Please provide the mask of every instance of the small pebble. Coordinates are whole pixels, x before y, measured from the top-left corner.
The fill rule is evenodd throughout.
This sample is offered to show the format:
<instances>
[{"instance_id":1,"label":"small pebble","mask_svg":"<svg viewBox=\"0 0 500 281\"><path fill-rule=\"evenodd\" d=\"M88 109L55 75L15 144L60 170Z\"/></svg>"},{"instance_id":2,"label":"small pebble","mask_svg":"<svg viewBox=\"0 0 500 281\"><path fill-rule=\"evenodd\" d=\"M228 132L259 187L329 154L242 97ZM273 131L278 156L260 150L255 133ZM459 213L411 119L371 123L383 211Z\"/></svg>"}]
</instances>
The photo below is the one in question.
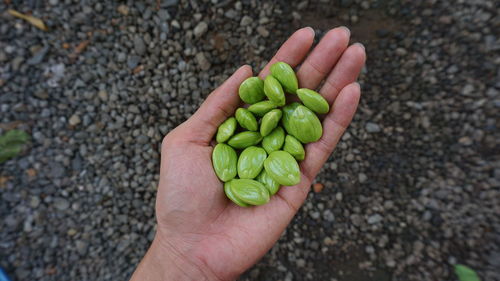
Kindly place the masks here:
<instances>
[{"instance_id":1,"label":"small pebble","mask_svg":"<svg viewBox=\"0 0 500 281\"><path fill-rule=\"evenodd\" d=\"M68 125L75 126L81 123L81 119L80 119L79 115L75 114L73 114L69 119L68 123L70 124Z\"/></svg>"},{"instance_id":2,"label":"small pebble","mask_svg":"<svg viewBox=\"0 0 500 281\"><path fill-rule=\"evenodd\" d=\"M320 183L315 183L314 185L313 183L313 188L314 192L318 193L322 191L324 187L324 185Z\"/></svg>"}]
</instances>

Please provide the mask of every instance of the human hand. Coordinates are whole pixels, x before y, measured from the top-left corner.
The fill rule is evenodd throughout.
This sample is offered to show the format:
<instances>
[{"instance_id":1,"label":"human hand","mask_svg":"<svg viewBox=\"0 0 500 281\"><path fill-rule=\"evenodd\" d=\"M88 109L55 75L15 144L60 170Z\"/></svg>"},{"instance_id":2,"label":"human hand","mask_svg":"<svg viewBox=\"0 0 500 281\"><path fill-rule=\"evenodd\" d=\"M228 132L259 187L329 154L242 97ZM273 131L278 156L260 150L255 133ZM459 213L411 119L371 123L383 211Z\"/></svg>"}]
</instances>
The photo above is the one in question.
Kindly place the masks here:
<instances>
[{"instance_id":1,"label":"human hand","mask_svg":"<svg viewBox=\"0 0 500 281\"><path fill-rule=\"evenodd\" d=\"M297 186L284 187L265 205L247 208L239 207L226 198L222 184L213 171L211 160L212 147L210 143L220 124L234 113L240 102L237 92L240 84L253 73L249 66L242 66L222 85L211 94L194 115L167 135L163 140L159 187L156 201L157 233L148 252L134 274L132 280L233 280L255 263L272 247L305 200L313 180L335 147L355 113L360 96L360 86L355 82L365 61L365 48L360 44L348 45L350 34L347 28L340 27L329 31L310 54L309 50L313 44L314 32L311 28L303 28L297 31L286 41L259 75L262 79L268 74L270 65L278 61L283 61L294 67L300 65L297 75L300 87L315 89L325 80L319 92L328 100L332 109L323 119L324 134L320 140L306 145L306 158L300 163L301 181Z\"/></svg>"}]
</instances>

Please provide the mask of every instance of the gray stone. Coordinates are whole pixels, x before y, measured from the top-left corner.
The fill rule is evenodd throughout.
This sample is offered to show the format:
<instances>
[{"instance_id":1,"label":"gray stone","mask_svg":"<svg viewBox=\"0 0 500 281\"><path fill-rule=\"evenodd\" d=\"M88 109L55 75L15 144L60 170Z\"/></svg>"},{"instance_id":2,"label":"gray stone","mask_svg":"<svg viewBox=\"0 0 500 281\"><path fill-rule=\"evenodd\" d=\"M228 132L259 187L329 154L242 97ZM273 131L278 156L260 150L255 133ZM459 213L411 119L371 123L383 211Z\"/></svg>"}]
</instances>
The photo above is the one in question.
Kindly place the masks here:
<instances>
[{"instance_id":1,"label":"gray stone","mask_svg":"<svg viewBox=\"0 0 500 281\"><path fill-rule=\"evenodd\" d=\"M25 60L23 57L19 56L15 58L12 61L12 68L14 71L18 71L20 67Z\"/></svg>"},{"instance_id":2,"label":"gray stone","mask_svg":"<svg viewBox=\"0 0 500 281\"><path fill-rule=\"evenodd\" d=\"M39 197L35 196L32 196L30 200L30 207L32 208L36 208L40 205L40 201L41 201Z\"/></svg>"},{"instance_id":3,"label":"gray stone","mask_svg":"<svg viewBox=\"0 0 500 281\"><path fill-rule=\"evenodd\" d=\"M136 35L134 38L133 43L134 41L134 48L137 54L140 55L144 55L146 51L146 46L143 40L140 36Z\"/></svg>"},{"instance_id":4,"label":"gray stone","mask_svg":"<svg viewBox=\"0 0 500 281\"><path fill-rule=\"evenodd\" d=\"M158 15L160 19L160 20L165 21L169 20L170 19L170 15L168 11L164 9L162 9L158 11Z\"/></svg>"},{"instance_id":5,"label":"gray stone","mask_svg":"<svg viewBox=\"0 0 500 281\"><path fill-rule=\"evenodd\" d=\"M206 22L202 21L203 22L198 23L194 29L193 32L194 36L198 38L202 36L207 32L208 28L208 24Z\"/></svg>"},{"instance_id":6,"label":"gray stone","mask_svg":"<svg viewBox=\"0 0 500 281\"><path fill-rule=\"evenodd\" d=\"M69 125L74 126L78 125L79 123L80 125L81 120L78 114L73 114L69 119L68 121Z\"/></svg>"},{"instance_id":7,"label":"gray stone","mask_svg":"<svg viewBox=\"0 0 500 281\"><path fill-rule=\"evenodd\" d=\"M56 162L52 162L49 166L49 176L52 178L59 178L65 175L66 171L65 167L60 164L61 163Z\"/></svg>"},{"instance_id":8,"label":"gray stone","mask_svg":"<svg viewBox=\"0 0 500 281\"><path fill-rule=\"evenodd\" d=\"M169 7L175 6L177 5L179 1L177 0L162 0L161 3L161 7L166 7L164 8Z\"/></svg>"},{"instance_id":9,"label":"gray stone","mask_svg":"<svg viewBox=\"0 0 500 281\"><path fill-rule=\"evenodd\" d=\"M22 222L23 219L20 217L14 214L10 214L5 217L5 221L4 221L8 228L14 229L18 227Z\"/></svg>"},{"instance_id":10,"label":"gray stone","mask_svg":"<svg viewBox=\"0 0 500 281\"><path fill-rule=\"evenodd\" d=\"M140 144L145 144L149 142L149 137L148 137L144 135L141 135L137 137L137 142Z\"/></svg>"},{"instance_id":11,"label":"gray stone","mask_svg":"<svg viewBox=\"0 0 500 281\"><path fill-rule=\"evenodd\" d=\"M311 213L310 214L311 218L315 219L316 220L320 218L320 213L316 211Z\"/></svg>"},{"instance_id":12,"label":"gray stone","mask_svg":"<svg viewBox=\"0 0 500 281\"><path fill-rule=\"evenodd\" d=\"M211 65L210 63L205 56L204 53L200 52L201 53L197 53L195 58L200 68L205 71L210 69Z\"/></svg>"},{"instance_id":13,"label":"gray stone","mask_svg":"<svg viewBox=\"0 0 500 281\"><path fill-rule=\"evenodd\" d=\"M335 219L335 217L331 210L325 210L323 213L323 218L329 222L333 222Z\"/></svg>"},{"instance_id":14,"label":"gray stone","mask_svg":"<svg viewBox=\"0 0 500 281\"><path fill-rule=\"evenodd\" d=\"M131 69L133 69L138 66L139 62L141 61L141 57L131 55L133 56L129 56L127 60L127 66Z\"/></svg>"},{"instance_id":15,"label":"gray stone","mask_svg":"<svg viewBox=\"0 0 500 281\"><path fill-rule=\"evenodd\" d=\"M240 23L240 25L244 27L250 25L253 21L254 20L250 17L245 15L241 20Z\"/></svg>"},{"instance_id":16,"label":"gray stone","mask_svg":"<svg viewBox=\"0 0 500 281\"><path fill-rule=\"evenodd\" d=\"M374 214L374 215L369 216L367 220L368 224L376 224L382 221L383 219L383 217L379 214Z\"/></svg>"},{"instance_id":17,"label":"gray stone","mask_svg":"<svg viewBox=\"0 0 500 281\"><path fill-rule=\"evenodd\" d=\"M373 254L375 251L374 247L370 245L369 245L365 247L365 252L369 254Z\"/></svg>"},{"instance_id":18,"label":"gray stone","mask_svg":"<svg viewBox=\"0 0 500 281\"><path fill-rule=\"evenodd\" d=\"M163 22L160 24L160 28L162 32L161 36L164 35L165 37L165 39L170 30L169 25L167 22Z\"/></svg>"},{"instance_id":19,"label":"gray stone","mask_svg":"<svg viewBox=\"0 0 500 281\"><path fill-rule=\"evenodd\" d=\"M48 52L49 50L49 46L45 46L39 50L34 56L27 61L27 63L31 65L35 65L41 63Z\"/></svg>"},{"instance_id":20,"label":"gray stone","mask_svg":"<svg viewBox=\"0 0 500 281\"><path fill-rule=\"evenodd\" d=\"M123 15L126 16L129 14L129 7L123 4L122 4L118 6L117 9L118 12Z\"/></svg>"},{"instance_id":21,"label":"gray stone","mask_svg":"<svg viewBox=\"0 0 500 281\"><path fill-rule=\"evenodd\" d=\"M358 175L358 179L360 183L362 183L366 182L368 178L366 174L364 173L359 173Z\"/></svg>"},{"instance_id":22,"label":"gray stone","mask_svg":"<svg viewBox=\"0 0 500 281\"><path fill-rule=\"evenodd\" d=\"M228 10L223 14L228 18L233 19L236 19L238 15L238 12L237 11L233 9L230 9Z\"/></svg>"},{"instance_id":23,"label":"gray stone","mask_svg":"<svg viewBox=\"0 0 500 281\"><path fill-rule=\"evenodd\" d=\"M399 56L404 56L408 53L407 52L404 48L397 48L395 51L395 53Z\"/></svg>"},{"instance_id":24,"label":"gray stone","mask_svg":"<svg viewBox=\"0 0 500 281\"><path fill-rule=\"evenodd\" d=\"M472 94L474 90L475 90L474 85L470 84L466 84L462 89L461 94L462 92L462 95L468 96Z\"/></svg>"},{"instance_id":25,"label":"gray stone","mask_svg":"<svg viewBox=\"0 0 500 281\"><path fill-rule=\"evenodd\" d=\"M58 197L59 198L55 198L53 202L53 206L57 209L61 211L64 211L68 209L70 205L69 201L66 199Z\"/></svg>"},{"instance_id":26,"label":"gray stone","mask_svg":"<svg viewBox=\"0 0 500 281\"><path fill-rule=\"evenodd\" d=\"M381 129L379 125L375 123L369 122L367 124L366 122L365 128L368 133L377 133L381 131Z\"/></svg>"},{"instance_id":27,"label":"gray stone","mask_svg":"<svg viewBox=\"0 0 500 281\"><path fill-rule=\"evenodd\" d=\"M126 54L122 52L119 52L117 55L117 61L120 62L125 62L127 58Z\"/></svg>"},{"instance_id":28,"label":"gray stone","mask_svg":"<svg viewBox=\"0 0 500 281\"><path fill-rule=\"evenodd\" d=\"M75 244L76 248L76 249L81 256L85 256L88 250L88 243L84 241L80 240L77 240Z\"/></svg>"},{"instance_id":29,"label":"gray stone","mask_svg":"<svg viewBox=\"0 0 500 281\"><path fill-rule=\"evenodd\" d=\"M269 32L265 27L261 26L259 26L258 28L257 26L257 31L261 36L265 37L265 38L269 36Z\"/></svg>"},{"instance_id":30,"label":"gray stone","mask_svg":"<svg viewBox=\"0 0 500 281\"><path fill-rule=\"evenodd\" d=\"M352 214L350 217L350 221L351 221L353 225L357 226L361 226L363 222L363 221L362 217L356 214Z\"/></svg>"},{"instance_id":31,"label":"gray stone","mask_svg":"<svg viewBox=\"0 0 500 281\"><path fill-rule=\"evenodd\" d=\"M493 98L498 96L499 90L496 89L492 87L490 89L489 87L487 91L486 92L487 96Z\"/></svg>"},{"instance_id":32,"label":"gray stone","mask_svg":"<svg viewBox=\"0 0 500 281\"><path fill-rule=\"evenodd\" d=\"M341 6L346 7L348 7L352 5L354 1L355 0L341 0L339 1Z\"/></svg>"},{"instance_id":33,"label":"gray stone","mask_svg":"<svg viewBox=\"0 0 500 281\"><path fill-rule=\"evenodd\" d=\"M468 146L472 145L473 144L473 140L469 137L468 136L464 136L464 137L459 138L458 142L463 145Z\"/></svg>"},{"instance_id":34,"label":"gray stone","mask_svg":"<svg viewBox=\"0 0 500 281\"><path fill-rule=\"evenodd\" d=\"M488 261L490 265L496 268L500 267L500 253L497 249L497 251L491 251L490 255L488 257Z\"/></svg>"},{"instance_id":35,"label":"gray stone","mask_svg":"<svg viewBox=\"0 0 500 281\"><path fill-rule=\"evenodd\" d=\"M108 95L107 91L103 90L100 90L98 93L98 95L99 99L103 101L107 101L108 99Z\"/></svg>"}]
</instances>

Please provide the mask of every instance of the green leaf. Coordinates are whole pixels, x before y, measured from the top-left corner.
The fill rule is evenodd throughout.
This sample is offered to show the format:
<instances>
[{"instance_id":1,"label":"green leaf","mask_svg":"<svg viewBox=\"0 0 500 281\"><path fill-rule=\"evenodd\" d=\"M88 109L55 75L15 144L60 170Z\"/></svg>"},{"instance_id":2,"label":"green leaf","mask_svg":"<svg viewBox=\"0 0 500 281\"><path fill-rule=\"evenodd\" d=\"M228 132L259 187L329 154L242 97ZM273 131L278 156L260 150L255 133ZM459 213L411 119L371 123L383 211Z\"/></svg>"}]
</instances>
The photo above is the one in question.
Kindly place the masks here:
<instances>
[{"instance_id":1,"label":"green leaf","mask_svg":"<svg viewBox=\"0 0 500 281\"><path fill-rule=\"evenodd\" d=\"M481 281L479 277L476 272L472 269L464 265L458 264L454 266L455 272L455 273L458 277L460 281Z\"/></svg>"},{"instance_id":2,"label":"green leaf","mask_svg":"<svg viewBox=\"0 0 500 281\"><path fill-rule=\"evenodd\" d=\"M14 157L21 153L24 144L28 142L30 138L30 135L23 131L19 130L11 130L6 133L0 136L0 163L2 163L9 159Z\"/></svg>"},{"instance_id":3,"label":"green leaf","mask_svg":"<svg viewBox=\"0 0 500 281\"><path fill-rule=\"evenodd\" d=\"M11 144L24 144L29 140L30 136L25 132L21 130L11 130L1 136L0 137L0 147L2 147Z\"/></svg>"}]
</instances>

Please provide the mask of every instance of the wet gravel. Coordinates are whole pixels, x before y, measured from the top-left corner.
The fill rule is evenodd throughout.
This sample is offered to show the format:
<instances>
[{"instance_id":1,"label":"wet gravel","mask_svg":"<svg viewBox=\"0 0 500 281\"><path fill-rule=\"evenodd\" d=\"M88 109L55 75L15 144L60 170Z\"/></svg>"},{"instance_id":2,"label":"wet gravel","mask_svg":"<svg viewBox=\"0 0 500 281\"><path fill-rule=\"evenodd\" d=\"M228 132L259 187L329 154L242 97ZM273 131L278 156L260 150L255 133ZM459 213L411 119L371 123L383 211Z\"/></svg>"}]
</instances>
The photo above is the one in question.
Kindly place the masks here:
<instances>
[{"instance_id":1,"label":"wet gravel","mask_svg":"<svg viewBox=\"0 0 500 281\"><path fill-rule=\"evenodd\" d=\"M365 43L369 59L360 79L363 90L361 105L353 123L317 179L325 188L319 193L312 192L301 210L275 247L255 266L242 276L241 280L456 280L452 265L462 263L474 268L484 280L500 280L500 164L498 118L500 103L500 51L498 3L489 0L459 1L366 1L361 0L315 1L229 1L207 0L112 1L33 0L24 2L4 1L0 2L0 134L14 127L29 132L33 139L21 156L0 165L0 265L16 280L126 280L146 250L154 234L154 200L158 176L159 145L163 136L191 115L207 95L240 65L248 62L258 71L288 35L300 26L312 26L320 36L330 28L342 24L352 29L353 41ZM50 29L46 33L5 12L10 8L41 18Z\"/></svg>"}]
</instances>

